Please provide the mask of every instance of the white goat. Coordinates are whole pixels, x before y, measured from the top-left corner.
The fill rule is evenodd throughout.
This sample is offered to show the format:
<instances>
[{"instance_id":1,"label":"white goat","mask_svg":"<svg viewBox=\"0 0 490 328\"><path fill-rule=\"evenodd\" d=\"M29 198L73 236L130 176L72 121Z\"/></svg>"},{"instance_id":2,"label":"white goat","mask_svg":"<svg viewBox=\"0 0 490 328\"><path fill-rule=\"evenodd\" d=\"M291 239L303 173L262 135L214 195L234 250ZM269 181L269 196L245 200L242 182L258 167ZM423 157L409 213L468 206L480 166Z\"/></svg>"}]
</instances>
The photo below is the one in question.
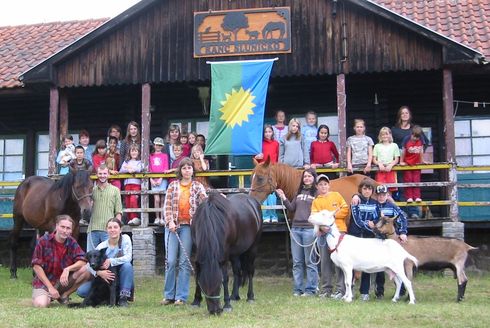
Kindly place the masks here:
<instances>
[{"instance_id":1,"label":"white goat","mask_svg":"<svg viewBox=\"0 0 490 328\"><path fill-rule=\"evenodd\" d=\"M310 216L308 221L315 225L315 231L320 226L328 226L330 230L327 235L327 244L331 252L331 260L343 271L345 280L345 288L346 292L343 298L346 302L352 302L352 271L356 270L368 273L386 271L389 275L390 279L395 279L396 287L396 291L392 301L397 302L399 296L402 283L404 284L409 294L410 304L416 303L411 281L407 277L404 270L404 262L406 258L418 265L417 259L411 255L396 242L388 239L384 240L372 238L364 239L348 235L342 235L335 224L334 211L323 210Z\"/></svg>"}]
</instances>

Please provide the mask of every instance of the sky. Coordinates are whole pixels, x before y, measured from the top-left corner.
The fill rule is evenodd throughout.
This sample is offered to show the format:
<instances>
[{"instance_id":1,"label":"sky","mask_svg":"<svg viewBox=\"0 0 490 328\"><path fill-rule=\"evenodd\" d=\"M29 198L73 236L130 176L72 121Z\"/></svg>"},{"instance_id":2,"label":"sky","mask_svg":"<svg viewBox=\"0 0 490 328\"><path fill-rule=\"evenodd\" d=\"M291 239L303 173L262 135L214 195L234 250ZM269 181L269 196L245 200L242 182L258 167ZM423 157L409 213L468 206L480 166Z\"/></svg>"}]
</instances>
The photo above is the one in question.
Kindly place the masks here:
<instances>
[{"instance_id":1,"label":"sky","mask_svg":"<svg viewBox=\"0 0 490 328\"><path fill-rule=\"evenodd\" d=\"M12 0L3 0L0 9L0 26L32 24L61 21L80 20L95 18L103 18L107 17L111 18L116 16L141 0Z\"/></svg>"}]
</instances>

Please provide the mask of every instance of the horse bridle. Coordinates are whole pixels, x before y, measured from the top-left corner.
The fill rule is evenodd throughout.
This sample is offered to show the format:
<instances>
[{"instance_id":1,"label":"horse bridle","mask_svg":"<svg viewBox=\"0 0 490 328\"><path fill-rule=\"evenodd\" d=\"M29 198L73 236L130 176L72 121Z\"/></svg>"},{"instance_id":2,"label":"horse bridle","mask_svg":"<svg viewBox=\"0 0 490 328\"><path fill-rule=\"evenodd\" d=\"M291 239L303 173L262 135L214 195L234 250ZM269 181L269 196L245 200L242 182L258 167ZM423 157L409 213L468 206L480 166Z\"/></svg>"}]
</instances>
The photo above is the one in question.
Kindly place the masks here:
<instances>
[{"instance_id":1,"label":"horse bridle","mask_svg":"<svg viewBox=\"0 0 490 328\"><path fill-rule=\"evenodd\" d=\"M81 196L81 197L78 196L76 192L74 187L72 185L72 193L76 200L79 201L83 199L88 197L92 197L93 193L89 193Z\"/></svg>"},{"instance_id":2,"label":"horse bridle","mask_svg":"<svg viewBox=\"0 0 490 328\"><path fill-rule=\"evenodd\" d=\"M277 189L277 185L278 184L274 185L271 174L269 173L267 177L267 181L263 184L259 186L256 188L251 188L250 191L255 192L260 192L265 191L266 186L270 186L271 188L271 192L273 192Z\"/></svg>"}]
</instances>

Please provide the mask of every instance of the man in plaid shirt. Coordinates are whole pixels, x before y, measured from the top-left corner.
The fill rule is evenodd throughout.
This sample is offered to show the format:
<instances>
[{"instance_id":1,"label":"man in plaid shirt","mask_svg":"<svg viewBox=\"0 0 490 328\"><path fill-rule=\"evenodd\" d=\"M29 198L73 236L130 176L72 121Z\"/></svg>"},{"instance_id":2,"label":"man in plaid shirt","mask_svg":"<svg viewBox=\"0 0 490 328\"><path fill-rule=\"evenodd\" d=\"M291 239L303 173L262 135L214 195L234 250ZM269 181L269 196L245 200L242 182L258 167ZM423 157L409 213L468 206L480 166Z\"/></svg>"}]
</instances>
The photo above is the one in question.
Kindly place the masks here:
<instances>
[{"instance_id":1,"label":"man in plaid shirt","mask_svg":"<svg viewBox=\"0 0 490 328\"><path fill-rule=\"evenodd\" d=\"M33 286L32 301L33 307L40 307L44 308L49 306L51 300L57 300L62 304L68 303L68 296L80 286L87 279L84 274L86 261L84 252L75 239L71 237L74 220L68 215L58 215L56 218L56 227L54 232L50 234L46 234L38 240L32 259L31 264L35 273L32 284Z\"/></svg>"}]
</instances>

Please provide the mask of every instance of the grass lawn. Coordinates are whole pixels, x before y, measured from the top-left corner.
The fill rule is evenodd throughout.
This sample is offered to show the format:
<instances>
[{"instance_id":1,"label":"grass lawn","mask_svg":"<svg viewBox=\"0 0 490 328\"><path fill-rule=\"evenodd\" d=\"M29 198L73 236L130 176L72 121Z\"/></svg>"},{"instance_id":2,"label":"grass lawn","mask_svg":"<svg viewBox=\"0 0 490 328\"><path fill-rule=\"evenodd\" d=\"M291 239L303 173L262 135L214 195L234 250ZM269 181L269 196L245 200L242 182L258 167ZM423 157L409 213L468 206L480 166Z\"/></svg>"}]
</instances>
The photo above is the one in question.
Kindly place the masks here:
<instances>
[{"instance_id":1,"label":"grass lawn","mask_svg":"<svg viewBox=\"0 0 490 328\"><path fill-rule=\"evenodd\" d=\"M291 291L291 279L286 277L257 277L255 286L256 302L250 305L243 301L233 303L233 312L214 317L208 315L204 303L201 308L166 306L160 306L163 276L137 280L136 302L128 308L114 308L102 307L98 308L70 309L54 303L52 307L47 309L35 309L30 306L32 272L27 269L19 270L19 280L9 280L9 269L1 267L0 272L0 327L141 327L301 327L451 327L488 327L490 323L490 276L470 277L464 302L456 303L456 281L450 277L418 275L415 280L416 305L409 305L404 302L393 304L390 299L394 292L393 283L387 282L385 299L380 301L372 300L366 303L358 301L348 304L339 301L311 298L293 297ZM82 301L75 295L71 301L76 302ZM246 290L242 288L241 295L245 296Z\"/></svg>"}]
</instances>

